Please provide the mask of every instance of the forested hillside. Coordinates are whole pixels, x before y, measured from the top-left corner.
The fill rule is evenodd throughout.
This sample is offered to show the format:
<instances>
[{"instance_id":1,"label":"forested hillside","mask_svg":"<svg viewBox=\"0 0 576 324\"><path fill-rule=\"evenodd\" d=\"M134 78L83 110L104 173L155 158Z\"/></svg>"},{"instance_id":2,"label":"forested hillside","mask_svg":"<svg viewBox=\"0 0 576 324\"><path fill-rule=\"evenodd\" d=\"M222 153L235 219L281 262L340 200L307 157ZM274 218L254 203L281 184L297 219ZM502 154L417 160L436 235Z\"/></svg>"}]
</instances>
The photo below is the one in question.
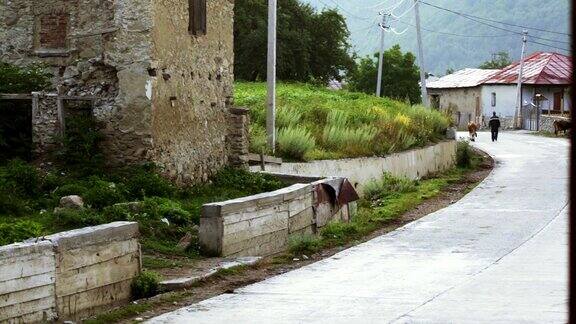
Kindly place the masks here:
<instances>
[{"instance_id":1,"label":"forested hillside","mask_svg":"<svg viewBox=\"0 0 576 324\"><path fill-rule=\"evenodd\" d=\"M426 71L442 75L449 68L458 69L466 67L474 67L491 58L492 53L506 50L515 61L520 56L521 36L510 33L506 31L522 32L521 28L513 27L487 22L507 30L496 29L470 20L452 13L421 4L420 9L423 28L449 34L465 35L466 37L423 31ZM567 33L569 29L569 20L570 6L568 0L430 0L426 0L428 3L459 12L520 25ZM373 52L379 47L378 11L396 4L401 3L394 11L395 16L400 16L412 6L414 0L300 0L317 8L337 8L346 18L351 34L351 42L358 53L363 56ZM398 43L403 49L416 53L416 43L413 11L411 10L398 20L390 24L399 34L407 28L406 32L400 35L386 33L386 49ZM545 43L562 48L569 48L569 36L530 30L530 34L538 37L561 41L557 42L538 39L531 40L541 43ZM540 50L567 53L564 51L529 42L527 49L528 53Z\"/></svg>"}]
</instances>

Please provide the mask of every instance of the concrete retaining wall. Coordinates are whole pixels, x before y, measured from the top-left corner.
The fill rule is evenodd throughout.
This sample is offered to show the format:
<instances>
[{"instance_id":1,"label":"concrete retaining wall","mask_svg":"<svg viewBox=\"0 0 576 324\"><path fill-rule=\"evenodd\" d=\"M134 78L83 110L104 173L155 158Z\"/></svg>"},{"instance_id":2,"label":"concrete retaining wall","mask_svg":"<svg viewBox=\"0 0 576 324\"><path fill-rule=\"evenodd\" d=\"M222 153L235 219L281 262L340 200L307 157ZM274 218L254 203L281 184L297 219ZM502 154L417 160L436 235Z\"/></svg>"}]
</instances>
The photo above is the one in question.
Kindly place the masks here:
<instances>
[{"instance_id":1,"label":"concrete retaining wall","mask_svg":"<svg viewBox=\"0 0 576 324\"><path fill-rule=\"evenodd\" d=\"M303 163L283 163L279 165L266 165L266 171L304 176L334 176L347 178L360 193L364 184L372 180L381 178L385 171L395 176L404 176L412 179L416 179L452 168L455 163L457 141L445 141L428 147L397 153L384 157L371 157L335 160L322 160ZM261 166L252 166L251 171L259 171Z\"/></svg>"},{"instance_id":2,"label":"concrete retaining wall","mask_svg":"<svg viewBox=\"0 0 576 324\"><path fill-rule=\"evenodd\" d=\"M207 204L203 206L199 233L200 244L204 252L212 255L225 256L264 256L284 251L291 236L309 234L314 234L331 221L349 221L352 208L344 197L344 204L335 201L343 201L342 197L350 192L349 188L354 191L350 184L343 178L330 178L307 183L300 183L275 191L222 202Z\"/></svg>"},{"instance_id":3,"label":"concrete retaining wall","mask_svg":"<svg viewBox=\"0 0 576 324\"><path fill-rule=\"evenodd\" d=\"M48 236L37 242L18 243L0 247L0 322L35 322L57 320L76 320L93 315L103 308L127 302L130 298L130 284L141 268L140 248L137 240L138 234L138 224L134 222L115 222L108 224L69 231Z\"/></svg>"}]
</instances>

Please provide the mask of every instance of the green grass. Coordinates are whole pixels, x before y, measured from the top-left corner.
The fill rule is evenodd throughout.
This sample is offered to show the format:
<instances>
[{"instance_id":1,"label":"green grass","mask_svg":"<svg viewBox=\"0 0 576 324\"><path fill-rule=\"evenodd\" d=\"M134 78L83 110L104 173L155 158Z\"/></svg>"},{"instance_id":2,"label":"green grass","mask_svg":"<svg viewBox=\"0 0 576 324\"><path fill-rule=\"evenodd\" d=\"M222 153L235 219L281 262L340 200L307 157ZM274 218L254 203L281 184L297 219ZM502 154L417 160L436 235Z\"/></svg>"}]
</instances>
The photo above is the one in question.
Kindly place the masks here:
<instances>
[{"instance_id":1,"label":"green grass","mask_svg":"<svg viewBox=\"0 0 576 324\"><path fill-rule=\"evenodd\" d=\"M289 252L294 256L299 256L305 254L309 255L325 248L344 245L363 238L378 229L397 220L400 216L414 208L426 200L437 196L448 186L463 179L466 173L477 166L479 158L468 168L456 168L450 171L437 175L432 178L416 181L393 177L385 174L375 187L380 189L372 189L372 195L367 198L362 198L358 203L358 214L348 223L336 222L330 223L322 229L320 237L304 236L297 236L290 239ZM470 191L473 186L468 187Z\"/></svg>"},{"instance_id":2,"label":"green grass","mask_svg":"<svg viewBox=\"0 0 576 324\"><path fill-rule=\"evenodd\" d=\"M117 322L123 319L139 315L140 314L151 309L153 304L147 303L141 303L139 304L130 304L97 316L95 318L82 321L82 323L89 324L107 324Z\"/></svg>"},{"instance_id":3,"label":"green grass","mask_svg":"<svg viewBox=\"0 0 576 324\"><path fill-rule=\"evenodd\" d=\"M288 128L292 140L280 145L278 152L283 158L303 160L328 159L364 156L383 155L429 144L444 138L445 131L449 124L449 119L441 113L418 106L411 106L399 101L346 91L333 91L306 84L279 84L277 88L277 126L279 130L279 137ZM266 87L264 83L251 83L237 82L235 86L235 103L250 108L251 124L251 150L256 153L268 152L265 146L266 141L265 128ZM298 129L298 137L294 135L294 127Z\"/></svg>"}]
</instances>

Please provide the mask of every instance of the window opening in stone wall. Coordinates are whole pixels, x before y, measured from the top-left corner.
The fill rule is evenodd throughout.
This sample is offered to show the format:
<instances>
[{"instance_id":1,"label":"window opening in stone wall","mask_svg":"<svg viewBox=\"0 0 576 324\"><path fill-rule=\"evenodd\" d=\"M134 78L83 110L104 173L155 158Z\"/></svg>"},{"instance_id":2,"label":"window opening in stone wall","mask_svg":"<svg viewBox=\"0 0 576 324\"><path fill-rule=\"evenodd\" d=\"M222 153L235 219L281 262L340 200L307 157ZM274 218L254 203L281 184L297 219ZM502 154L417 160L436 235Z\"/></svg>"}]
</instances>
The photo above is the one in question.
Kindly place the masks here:
<instances>
[{"instance_id":1,"label":"window opening in stone wall","mask_svg":"<svg viewBox=\"0 0 576 324\"><path fill-rule=\"evenodd\" d=\"M0 163L14 158L19 158L30 162L32 158L32 99L0 99L0 114L3 118L0 118Z\"/></svg>"},{"instance_id":2,"label":"window opening in stone wall","mask_svg":"<svg viewBox=\"0 0 576 324\"><path fill-rule=\"evenodd\" d=\"M190 34L195 36L206 35L207 31L207 11L206 0L188 0L189 6L189 25L188 30Z\"/></svg>"},{"instance_id":3,"label":"window opening in stone wall","mask_svg":"<svg viewBox=\"0 0 576 324\"><path fill-rule=\"evenodd\" d=\"M435 94L436 95L431 95L431 104L432 108L438 110L440 107L440 99L439 95Z\"/></svg>"},{"instance_id":4,"label":"window opening in stone wall","mask_svg":"<svg viewBox=\"0 0 576 324\"><path fill-rule=\"evenodd\" d=\"M496 106L496 94L497 93L493 92L491 94L491 106L494 107Z\"/></svg>"},{"instance_id":5,"label":"window opening in stone wall","mask_svg":"<svg viewBox=\"0 0 576 324\"><path fill-rule=\"evenodd\" d=\"M48 14L40 16L39 37L40 49L50 49L54 50L59 49L67 49L67 37L68 29L69 15L65 13L59 13L57 14Z\"/></svg>"}]
</instances>

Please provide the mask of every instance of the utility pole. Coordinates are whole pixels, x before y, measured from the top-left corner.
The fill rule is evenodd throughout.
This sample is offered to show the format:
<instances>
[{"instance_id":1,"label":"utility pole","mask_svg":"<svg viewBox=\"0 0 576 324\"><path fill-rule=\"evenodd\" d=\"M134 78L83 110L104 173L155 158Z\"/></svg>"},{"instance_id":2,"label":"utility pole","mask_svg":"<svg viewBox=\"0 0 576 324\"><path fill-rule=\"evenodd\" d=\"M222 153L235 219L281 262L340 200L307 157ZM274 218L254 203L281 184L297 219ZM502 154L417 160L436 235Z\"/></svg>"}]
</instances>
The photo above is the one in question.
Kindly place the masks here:
<instances>
[{"instance_id":1,"label":"utility pole","mask_svg":"<svg viewBox=\"0 0 576 324\"><path fill-rule=\"evenodd\" d=\"M384 53L384 47L385 29L389 27L386 24L386 19L389 14L387 13L379 12L382 17L382 21L379 25L381 33L380 43L379 62L377 78L377 82L376 95L377 97L381 97L382 83L383 63Z\"/></svg>"},{"instance_id":2,"label":"utility pole","mask_svg":"<svg viewBox=\"0 0 576 324\"><path fill-rule=\"evenodd\" d=\"M416 26L418 49L418 59L420 74L420 82L421 90L422 102L425 107L429 107L428 102L426 85L425 74L425 67L423 53L422 44L420 23L419 8L419 0L414 0L414 9Z\"/></svg>"},{"instance_id":3,"label":"utility pole","mask_svg":"<svg viewBox=\"0 0 576 324\"><path fill-rule=\"evenodd\" d=\"M275 151L276 135L275 124L276 104L275 100L276 84L276 22L277 0L268 0L268 41L267 64L267 113L266 118L267 140L268 147L273 154Z\"/></svg>"},{"instance_id":4,"label":"utility pole","mask_svg":"<svg viewBox=\"0 0 576 324\"><path fill-rule=\"evenodd\" d=\"M523 29L522 38L522 45L521 56L519 66L519 70L517 84L517 96L516 103L515 120L514 125L517 129L522 127L522 83L523 71L525 51L527 39L528 31Z\"/></svg>"}]
</instances>

